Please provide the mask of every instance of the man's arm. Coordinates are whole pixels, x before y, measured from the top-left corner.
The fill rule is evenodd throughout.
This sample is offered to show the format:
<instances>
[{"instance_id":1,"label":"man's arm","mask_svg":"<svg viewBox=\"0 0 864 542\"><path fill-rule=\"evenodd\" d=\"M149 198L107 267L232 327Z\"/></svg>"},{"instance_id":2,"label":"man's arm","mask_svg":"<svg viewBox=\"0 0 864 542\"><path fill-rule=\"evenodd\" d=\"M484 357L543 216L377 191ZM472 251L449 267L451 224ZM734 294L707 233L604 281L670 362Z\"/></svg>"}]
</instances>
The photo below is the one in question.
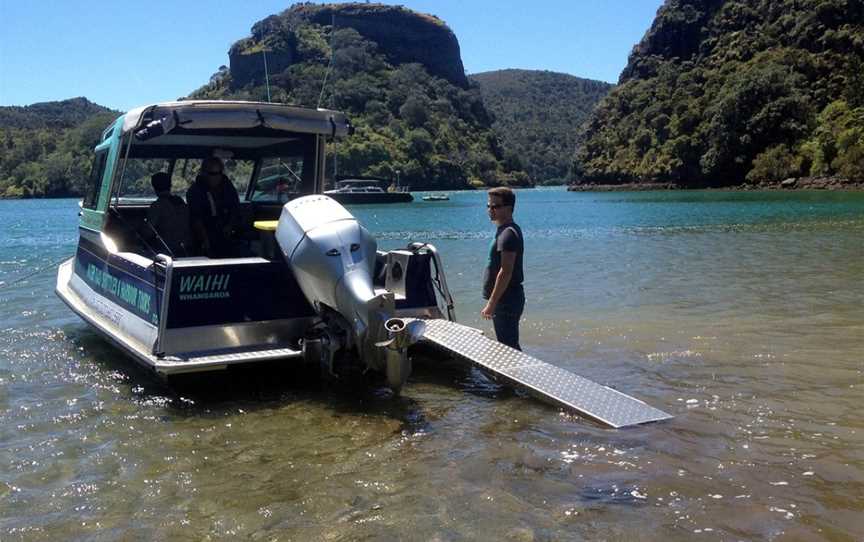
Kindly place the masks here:
<instances>
[{"instance_id":1,"label":"man's arm","mask_svg":"<svg viewBox=\"0 0 864 542\"><path fill-rule=\"evenodd\" d=\"M486 319L491 319L493 316L498 303L509 285L513 274L517 253L512 251L501 251L501 268L496 276L494 286L487 304L481 312L481 316Z\"/></svg>"}]
</instances>

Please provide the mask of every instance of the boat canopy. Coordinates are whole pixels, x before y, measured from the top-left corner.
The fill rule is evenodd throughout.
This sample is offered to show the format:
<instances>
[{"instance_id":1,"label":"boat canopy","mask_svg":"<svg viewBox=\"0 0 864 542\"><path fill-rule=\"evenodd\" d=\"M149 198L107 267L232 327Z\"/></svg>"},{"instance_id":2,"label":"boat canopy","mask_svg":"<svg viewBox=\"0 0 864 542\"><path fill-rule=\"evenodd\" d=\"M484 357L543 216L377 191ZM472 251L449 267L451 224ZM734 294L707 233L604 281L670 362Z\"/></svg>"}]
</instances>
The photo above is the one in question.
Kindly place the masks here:
<instances>
[{"instance_id":1,"label":"boat canopy","mask_svg":"<svg viewBox=\"0 0 864 542\"><path fill-rule=\"evenodd\" d=\"M181 101L155 104L136 108L125 114L122 126L122 135L132 132L136 140L142 142L164 135L238 135L242 133L277 137L300 133L321 135L333 137L342 137L351 133L352 128L346 116L340 112L323 109L312 109L273 103L237 101Z\"/></svg>"}]
</instances>

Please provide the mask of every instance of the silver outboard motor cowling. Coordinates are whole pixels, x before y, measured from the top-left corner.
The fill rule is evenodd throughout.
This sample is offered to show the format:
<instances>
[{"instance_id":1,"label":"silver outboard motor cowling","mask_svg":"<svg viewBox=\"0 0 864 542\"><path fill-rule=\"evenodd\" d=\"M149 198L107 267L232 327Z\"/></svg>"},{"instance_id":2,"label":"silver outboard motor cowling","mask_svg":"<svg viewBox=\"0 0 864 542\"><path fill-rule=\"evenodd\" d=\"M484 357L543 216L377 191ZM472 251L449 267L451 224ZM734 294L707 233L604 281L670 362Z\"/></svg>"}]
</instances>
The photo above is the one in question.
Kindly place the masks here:
<instances>
[{"instance_id":1,"label":"silver outboard motor cowling","mask_svg":"<svg viewBox=\"0 0 864 542\"><path fill-rule=\"evenodd\" d=\"M392 329L399 326L390 321L395 313L394 294L390 292L375 293L372 279L376 258L377 242L342 205L326 195L311 195L290 201L283 208L276 231L276 240L286 260L291 266L300 288L318 313L323 315L330 310L340 314L351 331L351 340L366 367L387 374L388 385L397 392L406 381L410 371L404 337L399 342L400 348L394 350ZM416 341L423 332L418 329L408 334Z\"/></svg>"}]
</instances>

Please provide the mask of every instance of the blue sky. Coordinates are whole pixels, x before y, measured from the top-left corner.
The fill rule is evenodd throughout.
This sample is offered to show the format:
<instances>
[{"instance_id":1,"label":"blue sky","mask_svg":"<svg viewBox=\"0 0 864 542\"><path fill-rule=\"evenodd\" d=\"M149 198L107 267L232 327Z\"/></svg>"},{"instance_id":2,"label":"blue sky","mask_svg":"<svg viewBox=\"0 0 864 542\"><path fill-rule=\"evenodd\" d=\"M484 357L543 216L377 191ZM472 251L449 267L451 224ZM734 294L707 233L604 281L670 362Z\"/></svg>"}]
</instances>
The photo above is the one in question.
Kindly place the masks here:
<instances>
[{"instance_id":1,"label":"blue sky","mask_svg":"<svg viewBox=\"0 0 864 542\"><path fill-rule=\"evenodd\" d=\"M99 104L121 110L184 96L205 83L221 64L228 64L227 51L233 42L248 35L254 22L286 9L292 2L269 0L150 1L120 0L0 0L0 20L4 26L0 38L0 105L18 105L83 96ZM417 11L437 15L453 29L459 41L466 73L473 73L508 68L543 69L615 83L629 53L649 27L662 0L549 0L530 2L523 0L403 0L400 4Z\"/></svg>"}]
</instances>

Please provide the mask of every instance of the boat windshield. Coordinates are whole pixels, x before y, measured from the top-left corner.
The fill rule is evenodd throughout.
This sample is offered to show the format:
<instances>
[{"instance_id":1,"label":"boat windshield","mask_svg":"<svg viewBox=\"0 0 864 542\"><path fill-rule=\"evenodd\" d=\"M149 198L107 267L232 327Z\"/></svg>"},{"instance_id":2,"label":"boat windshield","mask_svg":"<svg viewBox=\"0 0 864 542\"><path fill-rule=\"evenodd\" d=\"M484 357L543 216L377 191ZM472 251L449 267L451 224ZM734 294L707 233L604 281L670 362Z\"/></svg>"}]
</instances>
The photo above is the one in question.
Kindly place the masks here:
<instances>
[{"instance_id":1,"label":"boat windshield","mask_svg":"<svg viewBox=\"0 0 864 542\"><path fill-rule=\"evenodd\" d=\"M266 158L262 160L260 171L251 193L250 200L258 202L285 202L301 194L301 189L304 170L304 161L302 156L280 156L278 157Z\"/></svg>"},{"instance_id":2,"label":"boat windshield","mask_svg":"<svg viewBox=\"0 0 864 542\"><path fill-rule=\"evenodd\" d=\"M122 174L114 193L121 203L135 204L145 200L156 199L151 184L151 176L159 171L170 174L172 182L171 189L174 194L183 196L199 175L205 156L219 156L222 160L225 174L235 187L241 198L257 202L284 202L304 193L311 193L314 188L315 162L315 138L295 138L292 142L258 148L214 148L207 150L198 147L184 155L179 147L164 147L155 152L145 147L140 149L133 146L131 155L121 167Z\"/></svg>"},{"instance_id":3,"label":"boat windshield","mask_svg":"<svg viewBox=\"0 0 864 542\"><path fill-rule=\"evenodd\" d=\"M133 158L128 160L122 178L118 195L122 201L145 200L155 199L155 194L151 185L151 176L159 171L171 174L172 183L171 187L172 193L183 196L195 180L200 171L202 160L197 158L182 158L178 159L156 158L149 158L143 159ZM239 194L244 194L250 182L255 164L254 160L239 160L229 159L223 161L225 174L236 188Z\"/></svg>"}]
</instances>

